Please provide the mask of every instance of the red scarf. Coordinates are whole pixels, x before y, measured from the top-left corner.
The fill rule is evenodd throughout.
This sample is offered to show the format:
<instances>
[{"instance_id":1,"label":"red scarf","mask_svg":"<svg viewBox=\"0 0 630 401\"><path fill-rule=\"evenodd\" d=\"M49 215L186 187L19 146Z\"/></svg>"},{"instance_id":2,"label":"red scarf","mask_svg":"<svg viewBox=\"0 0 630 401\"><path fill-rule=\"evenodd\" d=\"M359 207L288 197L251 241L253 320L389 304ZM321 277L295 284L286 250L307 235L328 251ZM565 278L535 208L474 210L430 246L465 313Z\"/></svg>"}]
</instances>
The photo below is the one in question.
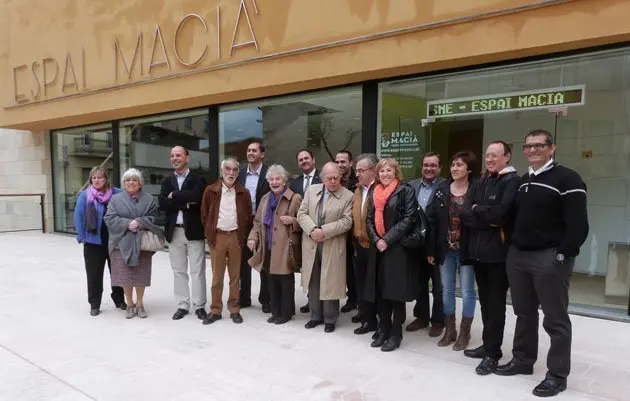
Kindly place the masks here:
<instances>
[{"instance_id":1,"label":"red scarf","mask_svg":"<svg viewBox=\"0 0 630 401\"><path fill-rule=\"evenodd\" d=\"M373 194L374 205L375 209L375 226L377 233L381 238L386 234L384 222L384 209L386 205L388 200L399 184L399 179L395 179L386 187L381 183L375 186Z\"/></svg>"}]
</instances>

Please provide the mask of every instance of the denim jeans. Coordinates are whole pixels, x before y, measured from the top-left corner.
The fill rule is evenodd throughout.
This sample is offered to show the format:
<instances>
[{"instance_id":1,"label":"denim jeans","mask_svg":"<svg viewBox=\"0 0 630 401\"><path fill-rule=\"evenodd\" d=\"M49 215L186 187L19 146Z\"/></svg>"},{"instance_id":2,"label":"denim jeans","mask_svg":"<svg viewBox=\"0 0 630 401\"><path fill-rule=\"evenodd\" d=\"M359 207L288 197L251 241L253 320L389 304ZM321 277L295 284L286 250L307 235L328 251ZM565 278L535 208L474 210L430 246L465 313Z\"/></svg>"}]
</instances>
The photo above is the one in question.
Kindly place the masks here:
<instances>
[{"instance_id":1,"label":"denim jeans","mask_svg":"<svg viewBox=\"0 0 630 401\"><path fill-rule=\"evenodd\" d=\"M463 308L462 317L473 317L476 305L475 282L475 278L473 266L469 265L464 265L460 266L459 253L455 252L447 252L445 256L444 264L440 266L440 271L443 288L443 299L445 315L455 315L456 307L455 293L457 273L459 270L460 280L460 285L463 303Z\"/></svg>"}]
</instances>

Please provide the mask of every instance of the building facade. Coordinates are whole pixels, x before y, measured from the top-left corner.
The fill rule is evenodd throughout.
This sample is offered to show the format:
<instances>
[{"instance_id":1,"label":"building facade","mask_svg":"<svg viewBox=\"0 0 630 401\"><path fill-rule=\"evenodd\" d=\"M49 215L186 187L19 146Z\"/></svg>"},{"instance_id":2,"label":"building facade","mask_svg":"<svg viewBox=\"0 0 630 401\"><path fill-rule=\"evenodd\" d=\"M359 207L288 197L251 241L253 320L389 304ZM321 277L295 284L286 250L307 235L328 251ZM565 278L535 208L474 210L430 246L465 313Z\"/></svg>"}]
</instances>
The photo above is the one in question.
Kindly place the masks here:
<instances>
[{"instance_id":1,"label":"building facade","mask_svg":"<svg viewBox=\"0 0 630 401\"><path fill-rule=\"evenodd\" d=\"M527 165L519 147L526 132L539 127L553 132L557 145L557 161L579 172L587 183L591 231L576 264L572 293L573 311L619 319L628 314L630 281L630 47L629 2L622 0L293 0L206 0L70 1L67 6L44 0L1 3L0 7L0 68L3 72L0 126L23 131L0 133L0 190L4 193L46 192L47 231L73 232L72 218L77 192L85 186L91 166L105 165L118 183L121 171L133 166L145 171L148 191L155 193L163 176L169 173L168 152L177 143L191 150L191 167L213 179L218 176L219 162L229 154L243 160L247 138L262 138L267 146L266 161L280 163L296 174L295 151L306 146L314 151L319 167L340 149L397 157L407 179L419 177L423 152L439 152L445 160L458 151L469 148L480 156L488 143L501 138L515 147L513 165L523 173Z\"/></svg>"}]
</instances>

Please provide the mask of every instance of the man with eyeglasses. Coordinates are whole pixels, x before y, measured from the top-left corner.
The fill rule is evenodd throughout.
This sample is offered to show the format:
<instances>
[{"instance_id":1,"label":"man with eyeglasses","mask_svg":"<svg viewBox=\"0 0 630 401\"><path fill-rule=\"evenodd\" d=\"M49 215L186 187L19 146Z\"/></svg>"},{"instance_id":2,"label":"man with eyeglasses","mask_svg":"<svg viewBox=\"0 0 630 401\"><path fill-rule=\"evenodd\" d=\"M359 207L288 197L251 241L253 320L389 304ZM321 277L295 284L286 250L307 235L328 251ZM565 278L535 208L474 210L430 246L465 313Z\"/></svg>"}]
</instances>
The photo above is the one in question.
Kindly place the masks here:
<instances>
[{"instance_id":1,"label":"man with eyeglasses","mask_svg":"<svg viewBox=\"0 0 630 401\"><path fill-rule=\"evenodd\" d=\"M435 266L430 265L424 261L420 261L421 265L420 284L420 291L416 299L416 303L413 310L415 320L407 326L406 330L411 332L426 328L431 324L429 335L432 337L437 337L441 335L444 329L444 312L442 296L442 285L439 268ZM420 205L425 212L433 199L435 190L445 179L440 177L441 167L440 157L437 153L429 152L423 156L422 173L422 178L411 181L410 184L415 190ZM430 305L429 290L429 281L432 282L433 305L432 310Z\"/></svg>"},{"instance_id":2,"label":"man with eyeglasses","mask_svg":"<svg viewBox=\"0 0 630 401\"><path fill-rule=\"evenodd\" d=\"M545 379L533 389L533 394L540 397L554 396L566 389L571 362L571 350L572 328L568 312L570 279L576 257L588 234L587 199L586 185L576 172L555 162L553 158L556 148L551 134L544 130L536 130L527 134L523 150L530 164L529 171L522 179L516 198L516 217L507 259L507 271L511 292L513 308L517 317L511 362L496 368L495 374L505 376L521 374L531 375L538 355L539 305L544 313L543 327L550 337L551 343L547 358L547 371Z\"/></svg>"}]
</instances>

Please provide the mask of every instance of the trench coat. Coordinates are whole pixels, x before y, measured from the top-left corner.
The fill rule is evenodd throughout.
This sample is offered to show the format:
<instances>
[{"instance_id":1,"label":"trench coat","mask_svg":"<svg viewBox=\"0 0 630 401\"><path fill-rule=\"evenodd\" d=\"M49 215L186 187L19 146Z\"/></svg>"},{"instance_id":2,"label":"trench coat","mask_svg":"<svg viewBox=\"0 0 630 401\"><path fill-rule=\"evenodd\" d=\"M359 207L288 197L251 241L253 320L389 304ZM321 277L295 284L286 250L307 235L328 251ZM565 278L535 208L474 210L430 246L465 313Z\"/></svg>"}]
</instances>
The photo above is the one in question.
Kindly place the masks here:
<instances>
[{"instance_id":1,"label":"trench coat","mask_svg":"<svg viewBox=\"0 0 630 401\"><path fill-rule=\"evenodd\" d=\"M248 236L248 240L254 240L256 243L252 257L248 261L249 265L256 270L260 272L264 264L265 258L270 258L270 274L290 274L294 271L288 266L289 238L295 244L299 244L302 230L297 222L297 212L301 203L302 199L300 195L287 188L276 207L273 225L272 244L271 249L267 249L267 231L263 221L267 211L268 202L273 194L272 192L265 194L262 198L253 222L253 227ZM280 216L289 216L293 218L293 224L287 225L281 223Z\"/></svg>"},{"instance_id":2,"label":"trench coat","mask_svg":"<svg viewBox=\"0 0 630 401\"><path fill-rule=\"evenodd\" d=\"M376 231L375 224L375 210L372 198L370 201L367 222L368 233L372 244L366 272L365 299L370 302L376 302L378 297L394 301L409 302L414 300L419 291L419 266L424 265L418 262L426 258L424 250L406 249L400 243L402 238L414 229L414 225L418 224L416 212L418 205L415 191L409 184L401 183L387 201L384 212L385 235L383 237L388 246L385 252L379 252L375 247L376 242L381 238Z\"/></svg>"},{"instance_id":3,"label":"trench coat","mask_svg":"<svg viewBox=\"0 0 630 401\"><path fill-rule=\"evenodd\" d=\"M342 187L334 193L330 193L323 209L324 217L324 224L320 227L323 231L325 239L323 243L320 286L320 300L339 300L346 297L346 248L347 233L352 229L352 206L354 196L352 192ZM307 294L313 269L317 247L317 243L310 238L310 234L318 225L318 204L324 192L324 184L314 184L308 188L298 212L298 222L303 231L302 238L302 261L301 282L303 290Z\"/></svg>"}]
</instances>

